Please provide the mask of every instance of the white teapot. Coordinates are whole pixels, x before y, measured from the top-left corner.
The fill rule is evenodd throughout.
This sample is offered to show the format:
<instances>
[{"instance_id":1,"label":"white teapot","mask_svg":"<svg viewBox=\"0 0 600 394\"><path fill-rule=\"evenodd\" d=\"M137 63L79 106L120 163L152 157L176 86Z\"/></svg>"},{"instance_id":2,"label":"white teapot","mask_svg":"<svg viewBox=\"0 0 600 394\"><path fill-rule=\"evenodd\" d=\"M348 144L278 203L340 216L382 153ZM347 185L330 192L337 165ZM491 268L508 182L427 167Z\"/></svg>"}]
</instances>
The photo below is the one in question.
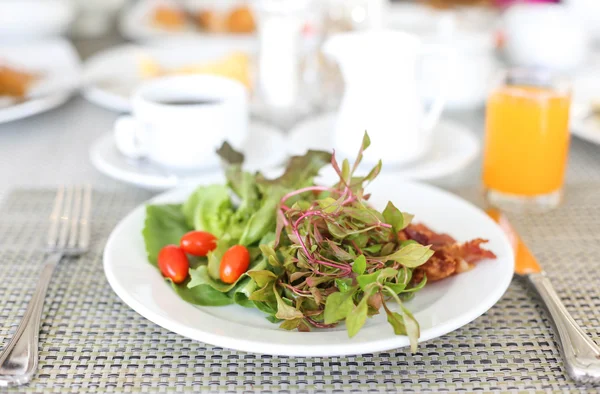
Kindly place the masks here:
<instances>
[{"instance_id":1,"label":"white teapot","mask_svg":"<svg viewBox=\"0 0 600 394\"><path fill-rule=\"evenodd\" d=\"M419 56L424 53L421 42L417 36L399 31L371 30L338 34L326 41L323 48L324 53L337 61L344 77L346 89L340 108L336 124L334 141L335 147L345 155L352 155L360 144L365 130L369 133L372 143L370 149L365 152L365 161L374 162L381 159L390 164L401 164L415 160L424 155L430 146L432 132L439 119L445 104L447 82L442 84L439 95L434 99L430 109L426 114L419 95L416 71ZM448 52L448 68L452 66L452 53Z\"/></svg>"}]
</instances>

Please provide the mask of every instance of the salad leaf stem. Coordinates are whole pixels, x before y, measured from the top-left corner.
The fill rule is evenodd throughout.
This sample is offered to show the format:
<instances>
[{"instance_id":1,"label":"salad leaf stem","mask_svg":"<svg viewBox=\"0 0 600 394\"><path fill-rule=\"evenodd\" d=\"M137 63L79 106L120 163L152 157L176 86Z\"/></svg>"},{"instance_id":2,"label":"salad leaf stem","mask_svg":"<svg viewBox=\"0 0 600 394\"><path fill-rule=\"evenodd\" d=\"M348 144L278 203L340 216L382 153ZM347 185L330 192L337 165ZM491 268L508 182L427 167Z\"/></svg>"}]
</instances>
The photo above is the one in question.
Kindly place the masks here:
<instances>
[{"instance_id":1,"label":"salad leaf stem","mask_svg":"<svg viewBox=\"0 0 600 394\"><path fill-rule=\"evenodd\" d=\"M296 294L300 296L308 297L312 297L312 295L310 291L307 291L301 290L287 283L285 283L281 281L279 281L278 284L282 286L287 288Z\"/></svg>"},{"instance_id":2,"label":"salad leaf stem","mask_svg":"<svg viewBox=\"0 0 600 394\"><path fill-rule=\"evenodd\" d=\"M294 196L305 193L305 192L314 191L321 191L337 192L336 190L329 187L323 186L308 186L310 187L306 187L290 192L283 196L280 202L281 205L284 205L287 200Z\"/></svg>"},{"instance_id":3,"label":"salad leaf stem","mask_svg":"<svg viewBox=\"0 0 600 394\"><path fill-rule=\"evenodd\" d=\"M315 320L310 317L306 316L305 319L312 325L317 328L332 328L336 326L337 324L335 323L331 324L327 324L319 322Z\"/></svg>"}]
</instances>

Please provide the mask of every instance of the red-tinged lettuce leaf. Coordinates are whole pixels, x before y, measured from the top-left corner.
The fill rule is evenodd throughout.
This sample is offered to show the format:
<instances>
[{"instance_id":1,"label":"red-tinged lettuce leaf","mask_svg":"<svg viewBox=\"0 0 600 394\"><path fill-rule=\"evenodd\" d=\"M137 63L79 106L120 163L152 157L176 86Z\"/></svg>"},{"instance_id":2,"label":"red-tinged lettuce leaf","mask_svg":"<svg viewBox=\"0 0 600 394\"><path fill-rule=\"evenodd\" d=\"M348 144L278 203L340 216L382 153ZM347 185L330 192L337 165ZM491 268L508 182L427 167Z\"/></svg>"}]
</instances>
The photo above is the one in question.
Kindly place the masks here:
<instances>
[{"instance_id":1,"label":"red-tinged lettuce leaf","mask_svg":"<svg viewBox=\"0 0 600 394\"><path fill-rule=\"evenodd\" d=\"M377 258L383 261L392 260L397 262L408 268L415 268L423 264L429 260L434 253L429 246L424 246L417 243L411 243L401 248L390 255Z\"/></svg>"},{"instance_id":2,"label":"red-tinged lettuce leaf","mask_svg":"<svg viewBox=\"0 0 600 394\"><path fill-rule=\"evenodd\" d=\"M216 152L221 159L225 166L233 165L237 165L241 166L244 161L244 155L240 152L236 151L229 143L225 141L222 145Z\"/></svg>"},{"instance_id":3,"label":"red-tinged lettuce leaf","mask_svg":"<svg viewBox=\"0 0 600 394\"><path fill-rule=\"evenodd\" d=\"M395 312L389 311L391 310L386 310L387 316L387 320L393 328L395 334L398 335L407 335L406 327L403 320L403 317L399 314Z\"/></svg>"},{"instance_id":4,"label":"red-tinged lettuce leaf","mask_svg":"<svg viewBox=\"0 0 600 394\"><path fill-rule=\"evenodd\" d=\"M270 180L263 177L259 174L256 178L260 184L267 186L277 185L285 189L292 191L306 186L310 186L313 182L314 177L318 175L319 171L325 166L330 163L332 156L330 152L309 150L304 156L293 156L289 161L285 171L280 177Z\"/></svg>"},{"instance_id":5,"label":"red-tinged lettuce leaf","mask_svg":"<svg viewBox=\"0 0 600 394\"><path fill-rule=\"evenodd\" d=\"M275 281L277 277L273 272L266 270L255 270L253 271L249 271L248 274L256 283L257 286L261 288Z\"/></svg>"},{"instance_id":6,"label":"red-tinged lettuce leaf","mask_svg":"<svg viewBox=\"0 0 600 394\"><path fill-rule=\"evenodd\" d=\"M282 298L277 291L274 283L273 288L274 295L277 303L277 312L275 315L276 318L284 320L291 320L305 317L304 316L303 313L298 310L294 307L286 303Z\"/></svg>"},{"instance_id":7,"label":"red-tinged lettuce leaf","mask_svg":"<svg viewBox=\"0 0 600 394\"><path fill-rule=\"evenodd\" d=\"M279 327L279 328L287 330L293 330L298 329L298 328L303 321L302 317L297 319L289 320L284 320Z\"/></svg>"},{"instance_id":8,"label":"red-tinged lettuce leaf","mask_svg":"<svg viewBox=\"0 0 600 394\"><path fill-rule=\"evenodd\" d=\"M390 201L389 201L386 207L383 212L383 216L386 223L392 226L395 233L397 233L404 228L404 217L401 211Z\"/></svg>"},{"instance_id":9,"label":"red-tinged lettuce leaf","mask_svg":"<svg viewBox=\"0 0 600 394\"><path fill-rule=\"evenodd\" d=\"M366 130L365 131L361 145L356 159L353 166L352 173L354 173L362 161L364 151L369 147L371 143L370 138Z\"/></svg>"},{"instance_id":10,"label":"red-tinged lettuce leaf","mask_svg":"<svg viewBox=\"0 0 600 394\"><path fill-rule=\"evenodd\" d=\"M342 292L336 292L329 295L326 300L324 312L324 324L331 324L346 319L348 315L356 307L353 301L353 297L358 287L354 287Z\"/></svg>"},{"instance_id":11,"label":"red-tinged lettuce leaf","mask_svg":"<svg viewBox=\"0 0 600 394\"><path fill-rule=\"evenodd\" d=\"M368 307L367 303L369 295L365 294L357 306L354 307L347 315L345 320L348 336L351 338L355 336L363 326L365 324L367 317Z\"/></svg>"},{"instance_id":12,"label":"red-tinged lettuce leaf","mask_svg":"<svg viewBox=\"0 0 600 394\"><path fill-rule=\"evenodd\" d=\"M170 244L179 245L181 237L186 233L191 230L187 223L180 204L171 204L169 205L148 205L146 208L146 217L144 226L142 233L149 262L156 266L158 254L163 247Z\"/></svg>"}]
</instances>

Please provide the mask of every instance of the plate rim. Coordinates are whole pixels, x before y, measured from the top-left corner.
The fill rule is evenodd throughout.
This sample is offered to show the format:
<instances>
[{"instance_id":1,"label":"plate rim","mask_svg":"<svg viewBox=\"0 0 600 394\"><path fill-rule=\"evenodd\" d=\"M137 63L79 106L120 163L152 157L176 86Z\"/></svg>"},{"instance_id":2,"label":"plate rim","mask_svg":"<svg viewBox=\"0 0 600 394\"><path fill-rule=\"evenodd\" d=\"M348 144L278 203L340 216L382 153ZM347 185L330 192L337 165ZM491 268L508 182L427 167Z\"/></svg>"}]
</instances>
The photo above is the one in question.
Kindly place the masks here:
<instances>
[{"instance_id":1,"label":"plate rim","mask_svg":"<svg viewBox=\"0 0 600 394\"><path fill-rule=\"evenodd\" d=\"M62 105L68 101L78 91L83 80L83 70L81 58L73 44L65 38L59 37L52 37L34 40L29 42L11 41L0 43L0 47L4 46L9 47L15 47L22 49L41 47L53 47L69 58L72 63L72 69L76 74L77 86L56 91L46 96L29 99L21 103L2 108L0 108L0 124L2 124L26 118L46 112Z\"/></svg>"},{"instance_id":2,"label":"plate rim","mask_svg":"<svg viewBox=\"0 0 600 394\"><path fill-rule=\"evenodd\" d=\"M113 264L109 259L120 232L129 225L130 221L143 214L146 204L152 203L173 201L175 195L189 193L196 185L187 185L159 195L139 205L121 220L111 233L104 249L103 258L103 266L105 275L112 289L123 302L140 315L166 329L188 338L235 350L264 354L283 356L310 357L342 356L373 353L407 346L407 338L399 336L387 337L373 341L361 342L352 347L345 344L311 345L296 345L292 344L269 346L266 341L260 342L244 339L238 339L227 336L220 336L207 331L199 333L197 327L191 328L184 325L167 317L163 317L152 308L137 300L118 284L118 279L112 268ZM486 295L476 306L461 314L447 320L444 324L425 329L420 339L420 343L436 338L458 329L480 317L500 300L508 288L513 278L514 266L514 254L509 241L495 223L482 212L481 220L489 220L502 236L503 252L507 252L506 265L502 270L502 276L494 290ZM481 211L471 203L447 191L433 186L412 181L403 181L402 184L407 184L441 193L445 197L449 197L476 210ZM206 181L222 179L222 174L213 174L212 177L207 177ZM182 198L175 197L175 201Z\"/></svg>"},{"instance_id":3,"label":"plate rim","mask_svg":"<svg viewBox=\"0 0 600 394\"><path fill-rule=\"evenodd\" d=\"M593 69L586 69L574 78L572 82L573 96L571 100L571 106L569 128L570 134L584 141L592 143L596 145L600 145L600 121L598 121L599 126L595 132L588 130L591 128L584 123L591 121L585 119L586 113L592 103L591 94L584 93L580 90L594 91L594 88L600 84L600 77L595 73Z\"/></svg>"},{"instance_id":4,"label":"plate rim","mask_svg":"<svg viewBox=\"0 0 600 394\"><path fill-rule=\"evenodd\" d=\"M581 140L597 145L600 145L600 121L598 122L599 126L595 132L587 131L589 127L584 124L586 120L580 119L573 119L569 126L570 134L576 137Z\"/></svg>"}]
</instances>

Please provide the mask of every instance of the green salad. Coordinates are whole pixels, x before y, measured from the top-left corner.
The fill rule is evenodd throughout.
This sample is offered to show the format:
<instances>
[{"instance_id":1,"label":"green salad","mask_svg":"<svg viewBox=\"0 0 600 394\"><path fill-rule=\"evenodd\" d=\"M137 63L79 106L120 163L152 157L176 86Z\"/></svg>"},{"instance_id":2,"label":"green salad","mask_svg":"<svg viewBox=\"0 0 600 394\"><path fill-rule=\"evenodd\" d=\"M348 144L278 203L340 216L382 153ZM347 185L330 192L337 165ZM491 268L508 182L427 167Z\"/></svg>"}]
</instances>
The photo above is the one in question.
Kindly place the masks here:
<instances>
[{"instance_id":1,"label":"green salad","mask_svg":"<svg viewBox=\"0 0 600 394\"><path fill-rule=\"evenodd\" d=\"M268 179L260 173L250 173L242 170L243 156L226 144L218 151L225 166L226 183L198 187L183 204L148 205L143 233L149 261L158 267L180 297L193 304L205 306L219 306L237 304L262 311L270 321L287 330L309 331L316 328L326 329L344 322L350 337L355 336L370 316L384 312L396 335L407 335L414 351L419 337L419 324L403 303L426 284L426 277L417 282L412 278L413 270L426 262L434 254L430 248L411 240L402 240L398 235L410 222L413 216L399 210L390 201L382 212L371 206L365 188L381 171L381 161L365 177L354 174L370 142L366 133L354 164L345 159L339 164L334 155L321 151L309 151L303 156L293 157L282 175L274 179ZM314 179L325 165L331 165L339 177L334 185L316 185Z\"/></svg>"}]
</instances>

